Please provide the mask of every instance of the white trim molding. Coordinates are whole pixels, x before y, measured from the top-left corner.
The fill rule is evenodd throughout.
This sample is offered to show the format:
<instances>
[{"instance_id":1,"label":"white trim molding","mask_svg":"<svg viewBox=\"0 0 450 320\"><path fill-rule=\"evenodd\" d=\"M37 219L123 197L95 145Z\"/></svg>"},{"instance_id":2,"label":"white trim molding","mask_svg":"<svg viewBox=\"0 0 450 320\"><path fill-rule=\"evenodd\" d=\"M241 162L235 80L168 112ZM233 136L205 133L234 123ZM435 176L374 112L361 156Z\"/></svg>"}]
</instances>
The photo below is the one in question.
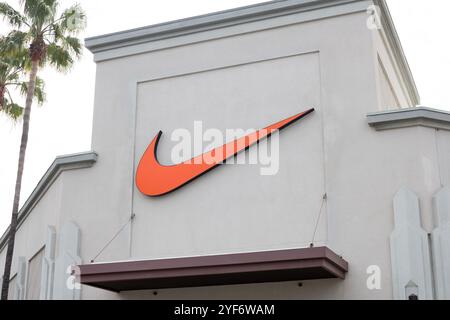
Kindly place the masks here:
<instances>
[{"instance_id":1,"label":"white trim molding","mask_svg":"<svg viewBox=\"0 0 450 320\"><path fill-rule=\"evenodd\" d=\"M408 94L412 101L412 105L416 105L420 104L420 96L416 85L409 65L394 24L387 4L385 0L374 0L375 5L380 9L380 19L383 33L385 38L389 44L391 48L394 60L397 62L400 73L403 80L406 85L406 89Z\"/></svg>"},{"instance_id":2,"label":"white trim molding","mask_svg":"<svg viewBox=\"0 0 450 320\"><path fill-rule=\"evenodd\" d=\"M28 263L26 258L22 256L18 257L18 268L15 285L14 296L14 300L25 300L26 298L26 284Z\"/></svg>"},{"instance_id":3,"label":"white trim molding","mask_svg":"<svg viewBox=\"0 0 450 320\"><path fill-rule=\"evenodd\" d=\"M383 33L390 46L409 94L414 105L420 104L420 98L410 69L385 0L277 0L183 19L99 36L92 37L85 39L85 45L94 55L94 61L99 62L114 59L202 42L271 29L338 16L367 11L370 6L375 4L380 10L380 18Z\"/></svg>"},{"instance_id":4,"label":"white trim molding","mask_svg":"<svg viewBox=\"0 0 450 320\"><path fill-rule=\"evenodd\" d=\"M44 257L42 263L41 275L40 294L40 300L52 300L53 294L54 270L55 261L56 241L56 229L52 226L48 226L47 231L47 237L44 252Z\"/></svg>"},{"instance_id":5,"label":"white trim molding","mask_svg":"<svg viewBox=\"0 0 450 320\"><path fill-rule=\"evenodd\" d=\"M64 171L80 169L92 167L96 163L98 156L95 152L91 151L90 152L80 153L57 157L56 159L43 176L19 212L18 223L17 229L19 229L34 207L39 201L57 178ZM4 249L7 244L10 227L8 228L0 239L0 251Z\"/></svg>"},{"instance_id":6,"label":"white trim molding","mask_svg":"<svg viewBox=\"0 0 450 320\"><path fill-rule=\"evenodd\" d=\"M81 285L79 284L78 273L74 268L82 263L80 252L81 240L81 230L75 222L71 221L63 226L59 234L58 254L55 261L54 272L54 276L53 295L52 299L57 300L80 300L81 296Z\"/></svg>"},{"instance_id":7,"label":"white trim molding","mask_svg":"<svg viewBox=\"0 0 450 320\"><path fill-rule=\"evenodd\" d=\"M393 201L394 211L395 228L391 235L390 240L392 271L393 290L394 300L411 300L413 295L420 300L433 300L433 287L430 254L428 236L427 232L422 229L418 197L414 192L406 188L401 188L395 196Z\"/></svg>"},{"instance_id":8,"label":"white trim molding","mask_svg":"<svg viewBox=\"0 0 450 320\"><path fill-rule=\"evenodd\" d=\"M400 109L367 114L368 125L379 131L420 126L443 130L450 130L450 112L424 107L416 107L412 108Z\"/></svg>"},{"instance_id":9,"label":"white trim molding","mask_svg":"<svg viewBox=\"0 0 450 320\"><path fill-rule=\"evenodd\" d=\"M333 7L334 11L330 12L327 16L335 16L340 14L349 13L348 11L342 13L334 8L343 5L352 4L360 2L367 2L367 0L275 0L238 8L172 21L114 33L92 37L85 39L85 45L91 52L95 54L120 48L133 46L144 43L171 39L175 37L180 37L202 32L212 31L217 29L221 29L263 20L301 13L308 13L322 9ZM308 21L319 19L318 11L309 17ZM364 11L369 6L365 5L363 7L359 7L357 11ZM233 35L227 32L223 32L220 37ZM212 36L208 40L216 39L220 36ZM143 53L137 51L125 55ZM169 41L164 48L171 47ZM240 34L249 32L241 29ZM116 57L123 57L124 55L119 55Z\"/></svg>"},{"instance_id":10,"label":"white trim molding","mask_svg":"<svg viewBox=\"0 0 450 320\"><path fill-rule=\"evenodd\" d=\"M450 187L447 186L439 191L433 198L434 210L434 216L435 228L432 233L432 238L433 260L435 280L436 294L437 299L442 300L450 300Z\"/></svg>"}]
</instances>

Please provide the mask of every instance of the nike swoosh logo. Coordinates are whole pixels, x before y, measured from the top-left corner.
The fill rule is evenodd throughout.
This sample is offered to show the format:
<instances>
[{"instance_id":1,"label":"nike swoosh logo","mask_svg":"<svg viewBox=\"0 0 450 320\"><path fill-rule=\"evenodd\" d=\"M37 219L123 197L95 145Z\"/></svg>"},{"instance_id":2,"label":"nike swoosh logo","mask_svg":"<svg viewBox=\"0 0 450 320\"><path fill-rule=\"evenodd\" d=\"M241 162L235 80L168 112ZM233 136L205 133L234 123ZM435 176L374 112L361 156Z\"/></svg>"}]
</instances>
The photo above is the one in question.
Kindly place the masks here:
<instances>
[{"instance_id":1,"label":"nike swoosh logo","mask_svg":"<svg viewBox=\"0 0 450 320\"><path fill-rule=\"evenodd\" d=\"M307 116L315 110L313 108L301 113L269 126L256 132L233 141L196 157L192 159L176 165L168 166L161 165L157 159L157 151L158 143L162 134L161 130L150 144L141 159L136 172L136 184L139 191L145 195L153 197L162 196L174 191L213 169L222 164L227 160L246 150L263 139L269 137L276 130L280 130Z\"/></svg>"}]
</instances>

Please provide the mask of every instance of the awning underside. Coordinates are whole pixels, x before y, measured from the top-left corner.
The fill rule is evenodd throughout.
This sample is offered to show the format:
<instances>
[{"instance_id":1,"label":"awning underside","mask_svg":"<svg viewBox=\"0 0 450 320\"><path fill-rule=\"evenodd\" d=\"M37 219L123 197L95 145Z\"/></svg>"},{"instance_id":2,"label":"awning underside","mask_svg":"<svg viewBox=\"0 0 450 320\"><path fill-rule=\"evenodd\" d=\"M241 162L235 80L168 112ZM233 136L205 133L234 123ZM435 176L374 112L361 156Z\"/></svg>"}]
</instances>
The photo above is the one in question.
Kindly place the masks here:
<instances>
[{"instance_id":1,"label":"awning underside","mask_svg":"<svg viewBox=\"0 0 450 320\"><path fill-rule=\"evenodd\" d=\"M338 278L344 279L348 269L348 263L329 249L325 247L312 248L224 255L141 261L133 261L91 264L79 266L81 274L81 283L95 287L117 292L135 290L174 288L242 284Z\"/></svg>"}]
</instances>

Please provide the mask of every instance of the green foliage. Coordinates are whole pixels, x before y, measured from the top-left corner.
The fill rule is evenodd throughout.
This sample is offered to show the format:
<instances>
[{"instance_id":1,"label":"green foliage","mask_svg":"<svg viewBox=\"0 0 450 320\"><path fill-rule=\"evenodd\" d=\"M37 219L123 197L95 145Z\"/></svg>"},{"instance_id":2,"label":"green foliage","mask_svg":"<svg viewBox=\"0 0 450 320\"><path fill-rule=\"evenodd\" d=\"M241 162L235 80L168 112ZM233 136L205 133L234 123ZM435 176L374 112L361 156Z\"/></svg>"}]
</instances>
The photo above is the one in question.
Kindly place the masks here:
<instances>
[{"instance_id":1,"label":"green foliage","mask_svg":"<svg viewBox=\"0 0 450 320\"><path fill-rule=\"evenodd\" d=\"M25 76L25 72L30 63L30 59L27 50L19 48L13 51L9 50L7 55L5 50L10 44L8 39L3 36L0 40L0 94L0 112L8 116L15 121L19 119L23 113L24 108L13 101L11 90L16 90L25 97L26 97L28 85ZM42 79L38 78L36 80L36 86L34 94L38 104L42 105L45 100L44 83Z\"/></svg>"},{"instance_id":2,"label":"green foliage","mask_svg":"<svg viewBox=\"0 0 450 320\"><path fill-rule=\"evenodd\" d=\"M23 49L30 51L29 49L32 44L36 44L41 45L36 47L44 46L44 50L38 55L41 67L48 65L55 67L58 71L65 72L71 68L76 59L81 58L83 47L81 40L75 36L86 27L86 16L80 5L76 4L64 10L58 15L59 1L55 0L21 0L23 12L16 10L6 3L0 2L0 17L2 17L15 29L6 36L6 44L2 50L2 54L15 55L23 55ZM27 63L27 68L31 65Z\"/></svg>"},{"instance_id":3,"label":"green foliage","mask_svg":"<svg viewBox=\"0 0 450 320\"><path fill-rule=\"evenodd\" d=\"M35 88L34 95L39 105L41 105L45 102L46 98L46 94L44 90L45 89L45 85L44 81L40 78L38 77L36 80L36 84ZM28 83L26 82L21 82L20 87L20 93L25 97L28 91Z\"/></svg>"},{"instance_id":4,"label":"green foliage","mask_svg":"<svg viewBox=\"0 0 450 320\"><path fill-rule=\"evenodd\" d=\"M47 57L48 55L48 62L55 67L59 71L63 72L68 69L69 69L72 64L73 64L73 60L71 55L69 51L60 46L53 43L48 46Z\"/></svg>"},{"instance_id":5,"label":"green foliage","mask_svg":"<svg viewBox=\"0 0 450 320\"><path fill-rule=\"evenodd\" d=\"M0 112L6 113L13 119L19 119L23 112L23 108L15 103L12 98L10 89L17 89L20 94L27 96L28 83L24 78L24 74L31 70L32 60L38 60L40 67L51 66L62 72L67 72L73 65L75 61L81 57L83 50L83 43L76 35L86 27L86 15L79 4L75 4L64 10L59 10L59 0L21 0L22 11L17 10L5 2L0 2L0 17L13 28L8 34L0 38L0 90L0 100ZM44 83L42 79L37 78L34 96L38 103L42 104L45 100Z\"/></svg>"},{"instance_id":6,"label":"green foliage","mask_svg":"<svg viewBox=\"0 0 450 320\"><path fill-rule=\"evenodd\" d=\"M1 108L0 110L10 118L15 121L19 120L23 113L24 108L8 99L6 97L4 100L4 104Z\"/></svg>"},{"instance_id":7,"label":"green foliage","mask_svg":"<svg viewBox=\"0 0 450 320\"><path fill-rule=\"evenodd\" d=\"M26 23L25 18L17 11L8 4L6 3L0 3L0 15L4 17L4 18L11 26L20 28L22 25Z\"/></svg>"}]
</instances>

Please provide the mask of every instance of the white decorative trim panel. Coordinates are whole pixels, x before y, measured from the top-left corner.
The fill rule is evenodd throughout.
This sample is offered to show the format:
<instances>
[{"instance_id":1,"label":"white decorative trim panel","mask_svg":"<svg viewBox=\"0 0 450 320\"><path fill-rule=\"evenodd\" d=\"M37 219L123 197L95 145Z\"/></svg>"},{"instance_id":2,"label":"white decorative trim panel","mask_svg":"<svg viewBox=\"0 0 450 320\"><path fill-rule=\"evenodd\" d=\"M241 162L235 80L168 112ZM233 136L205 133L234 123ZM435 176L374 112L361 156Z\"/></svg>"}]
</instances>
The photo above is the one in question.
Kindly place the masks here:
<instances>
[{"instance_id":1,"label":"white decorative trim panel","mask_svg":"<svg viewBox=\"0 0 450 320\"><path fill-rule=\"evenodd\" d=\"M75 222L69 222L62 230L60 234L58 256L55 262L55 273L53 293L53 299L60 300L80 300L80 286L76 282L75 276L72 273L72 267L75 266L80 265L82 261L80 255L80 244L81 234L80 229Z\"/></svg>"},{"instance_id":2,"label":"white decorative trim panel","mask_svg":"<svg viewBox=\"0 0 450 320\"><path fill-rule=\"evenodd\" d=\"M433 259L436 293L437 299L444 300L450 299L450 187L445 187L433 197L434 210L434 219L436 228L432 231L432 241Z\"/></svg>"},{"instance_id":3,"label":"white decorative trim panel","mask_svg":"<svg viewBox=\"0 0 450 320\"><path fill-rule=\"evenodd\" d=\"M422 229L419 205L419 200L416 194L407 188L401 188L394 198L395 229L392 233L390 238L392 269L392 275L394 299L399 300L407 300L411 299L428 300L433 299L433 293L428 234Z\"/></svg>"}]
</instances>

